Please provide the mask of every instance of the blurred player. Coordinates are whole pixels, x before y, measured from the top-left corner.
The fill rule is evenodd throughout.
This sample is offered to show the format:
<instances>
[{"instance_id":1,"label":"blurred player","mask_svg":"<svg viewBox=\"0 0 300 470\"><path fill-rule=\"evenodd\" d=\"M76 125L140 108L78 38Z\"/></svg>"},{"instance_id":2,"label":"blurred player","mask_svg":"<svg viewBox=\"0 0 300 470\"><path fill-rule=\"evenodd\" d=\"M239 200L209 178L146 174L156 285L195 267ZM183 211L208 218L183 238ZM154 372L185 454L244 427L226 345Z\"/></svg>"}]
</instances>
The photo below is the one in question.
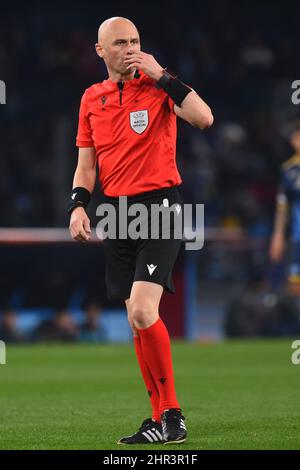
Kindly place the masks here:
<instances>
[{"instance_id":1,"label":"blurred player","mask_svg":"<svg viewBox=\"0 0 300 470\"><path fill-rule=\"evenodd\" d=\"M282 259L286 245L286 234L288 223L290 223L291 253L291 257L288 269L288 279L289 289L300 294L300 120L295 122L289 141L295 152L291 158L282 164L281 171L281 179L277 197L277 201L274 228L270 246L270 258L272 262L277 263Z\"/></svg>"},{"instance_id":2,"label":"blurred player","mask_svg":"<svg viewBox=\"0 0 300 470\"><path fill-rule=\"evenodd\" d=\"M213 119L210 108L194 91L164 69L153 56L141 51L139 32L131 21L121 17L114 17L103 22L99 29L96 51L106 64L109 78L88 88L82 97L77 138L79 153L78 165L75 173L69 210L70 218L70 233L75 240L90 240L90 222L85 211L94 187L97 163L99 168L99 179L106 200L119 212L119 196L128 196L128 207L135 203L142 203L148 208L155 203L166 208L176 203L180 211L182 201L177 188L181 181L176 164L176 115L201 129L211 126ZM172 269L179 252L181 239L115 239L111 237L104 240L106 260L106 278L108 297L123 299L126 305L129 323L133 331L136 354L152 407L152 418L146 419L136 433L118 440L120 444L153 443L157 442L180 443L186 439L186 428L180 406L176 397L169 334L158 312L160 300L164 289L174 292L172 280Z\"/></svg>"}]
</instances>

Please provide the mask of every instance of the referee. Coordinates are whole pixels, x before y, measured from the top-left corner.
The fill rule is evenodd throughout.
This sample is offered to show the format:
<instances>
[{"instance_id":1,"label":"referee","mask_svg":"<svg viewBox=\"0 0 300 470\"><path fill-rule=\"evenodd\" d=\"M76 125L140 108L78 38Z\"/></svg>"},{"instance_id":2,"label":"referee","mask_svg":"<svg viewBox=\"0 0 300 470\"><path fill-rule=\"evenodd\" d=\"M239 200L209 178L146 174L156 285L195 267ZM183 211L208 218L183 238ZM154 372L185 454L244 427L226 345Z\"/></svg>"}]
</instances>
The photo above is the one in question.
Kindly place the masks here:
<instances>
[{"instance_id":1,"label":"referee","mask_svg":"<svg viewBox=\"0 0 300 470\"><path fill-rule=\"evenodd\" d=\"M76 144L79 148L78 164L75 172L69 208L71 237L79 241L90 240L90 222L85 210L88 204L95 185L96 169L98 164L100 183L106 202L112 204L118 214L120 206L119 196L127 196L128 209L132 204L141 203L150 211L152 204L158 204L166 210L175 205L178 215L183 205L178 189L181 179L176 164L176 116L180 117L195 127L202 129L210 127L214 121L211 110L195 91L181 82L175 75L160 65L152 55L142 52L138 30L130 20L120 17L113 17L103 22L99 28L96 52L105 62L109 78L89 87L82 96ZM152 417L144 421L136 433L119 439L118 444L181 443L185 441L187 433L183 415L176 396L169 334L158 313L160 300L164 289L174 293L172 270L182 242L178 238L163 239L161 226L158 239L105 238L104 245L106 260L106 280L108 297L112 299L123 299L126 305L129 323L133 332L135 351L152 407ZM170 230L174 236L175 221Z\"/></svg>"}]
</instances>

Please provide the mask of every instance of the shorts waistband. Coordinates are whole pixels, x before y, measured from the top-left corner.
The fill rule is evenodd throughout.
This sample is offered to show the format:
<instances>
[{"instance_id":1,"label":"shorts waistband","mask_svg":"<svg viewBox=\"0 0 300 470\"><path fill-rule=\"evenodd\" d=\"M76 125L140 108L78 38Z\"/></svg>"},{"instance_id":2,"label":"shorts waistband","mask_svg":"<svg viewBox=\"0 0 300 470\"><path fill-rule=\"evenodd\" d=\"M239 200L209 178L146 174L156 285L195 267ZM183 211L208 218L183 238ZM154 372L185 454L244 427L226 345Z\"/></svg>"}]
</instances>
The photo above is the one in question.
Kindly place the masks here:
<instances>
[{"instance_id":1,"label":"shorts waistband","mask_svg":"<svg viewBox=\"0 0 300 470\"><path fill-rule=\"evenodd\" d=\"M178 185L170 187L164 188L163 188L142 193L136 195L128 196L127 197L127 201L131 203L137 202L157 197L162 197L178 193ZM119 197L115 197L107 196L104 193L104 198L105 202L118 203L119 203Z\"/></svg>"}]
</instances>

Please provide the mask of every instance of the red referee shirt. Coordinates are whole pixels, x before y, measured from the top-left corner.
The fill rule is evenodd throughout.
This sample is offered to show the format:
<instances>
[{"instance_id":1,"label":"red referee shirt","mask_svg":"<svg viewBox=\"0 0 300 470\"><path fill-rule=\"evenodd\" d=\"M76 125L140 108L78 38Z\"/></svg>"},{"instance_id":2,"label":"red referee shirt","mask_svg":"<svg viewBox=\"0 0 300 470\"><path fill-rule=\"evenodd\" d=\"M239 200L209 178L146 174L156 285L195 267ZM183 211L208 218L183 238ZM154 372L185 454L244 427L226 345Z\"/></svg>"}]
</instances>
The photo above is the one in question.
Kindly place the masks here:
<instances>
[{"instance_id":1,"label":"red referee shirt","mask_svg":"<svg viewBox=\"0 0 300 470\"><path fill-rule=\"evenodd\" d=\"M173 110L174 103L163 90L155 88L155 81L140 71L140 77L124 82L123 91L119 90L118 84L108 79L93 85L85 91L81 101L78 130L76 142L77 147L95 147L99 170L100 184L105 195L116 197L122 195L134 195L144 192L180 184L181 180L176 164L176 116Z\"/></svg>"}]
</instances>

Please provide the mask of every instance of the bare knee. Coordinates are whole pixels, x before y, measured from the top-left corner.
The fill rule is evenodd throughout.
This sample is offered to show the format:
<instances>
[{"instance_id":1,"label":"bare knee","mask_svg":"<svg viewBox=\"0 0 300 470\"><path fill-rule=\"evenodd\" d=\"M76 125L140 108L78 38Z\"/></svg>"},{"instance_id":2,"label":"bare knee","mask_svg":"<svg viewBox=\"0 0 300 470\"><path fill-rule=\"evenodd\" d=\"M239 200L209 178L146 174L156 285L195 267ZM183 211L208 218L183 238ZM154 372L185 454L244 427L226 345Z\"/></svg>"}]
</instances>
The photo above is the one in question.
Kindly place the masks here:
<instances>
[{"instance_id":1,"label":"bare knee","mask_svg":"<svg viewBox=\"0 0 300 470\"><path fill-rule=\"evenodd\" d=\"M129 311L129 322L134 330L139 329L144 329L152 325L158 318L158 314L157 310L153 308L152 304L145 302L135 302L133 301L130 306Z\"/></svg>"},{"instance_id":2,"label":"bare knee","mask_svg":"<svg viewBox=\"0 0 300 470\"><path fill-rule=\"evenodd\" d=\"M133 321L129 315L128 313L128 321L133 334L133 336L138 336L138 332L135 326Z\"/></svg>"}]
</instances>

